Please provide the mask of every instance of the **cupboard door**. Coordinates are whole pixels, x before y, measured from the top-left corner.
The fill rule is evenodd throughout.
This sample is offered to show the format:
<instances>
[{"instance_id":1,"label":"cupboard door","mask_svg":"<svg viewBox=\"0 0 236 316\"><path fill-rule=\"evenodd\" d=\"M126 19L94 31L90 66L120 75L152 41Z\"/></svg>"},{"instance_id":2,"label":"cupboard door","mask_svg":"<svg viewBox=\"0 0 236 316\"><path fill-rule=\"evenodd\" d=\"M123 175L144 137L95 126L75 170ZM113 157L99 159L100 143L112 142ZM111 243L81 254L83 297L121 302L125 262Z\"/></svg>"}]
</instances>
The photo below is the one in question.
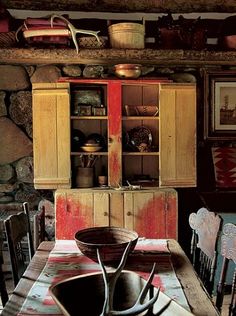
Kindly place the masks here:
<instances>
[{"instance_id":1,"label":"cupboard door","mask_svg":"<svg viewBox=\"0 0 236 316\"><path fill-rule=\"evenodd\" d=\"M56 83L46 84L40 83L38 84L33 84L32 94L33 102L33 140L34 162L34 185L36 189L45 189L70 188L70 120L69 85L64 83Z\"/></svg>"},{"instance_id":2,"label":"cupboard door","mask_svg":"<svg viewBox=\"0 0 236 316\"><path fill-rule=\"evenodd\" d=\"M93 215L93 193L76 191L70 190L57 190L55 194L56 226L55 233L56 239L73 239L76 232L81 229L94 226Z\"/></svg>"},{"instance_id":3,"label":"cupboard door","mask_svg":"<svg viewBox=\"0 0 236 316\"><path fill-rule=\"evenodd\" d=\"M55 227L56 235L56 239L74 239L74 235L78 230L95 226L109 226L109 217L110 213L109 206L109 193L106 192L102 193L98 192L94 193L88 190L83 191L74 189L70 190L57 190L55 194L56 229Z\"/></svg>"},{"instance_id":4,"label":"cupboard door","mask_svg":"<svg viewBox=\"0 0 236 316\"><path fill-rule=\"evenodd\" d=\"M124 193L124 227L129 229L134 230L138 233L140 237L151 238L177 238L177 192L171 189L169 190L163 190L159 189L159 190L152 192L140 192Z\"/></svg>"},{"instance_id":5,"label":"cupboard door","mask_svg":"<svg viewBox=\"0 0 236 316\"><path fill-rule=\"evenodd\" d=\"M161 85L160 96L160 186L181 187L192 187L196 186L196 90L195 85L189 84L168 84L164 85Z\"/></svg>"},{"instance_id":6,"label":"cupboard door","mask_svg":"<svg viewBox=\"0 0 236 316\"><path fill-rule=\"evenodd\" d=\"M109 226L110 220L109 198L109 194L107 193L95 193L93 194L94 202L94 226Z\"/></svg>"}]
</instances>

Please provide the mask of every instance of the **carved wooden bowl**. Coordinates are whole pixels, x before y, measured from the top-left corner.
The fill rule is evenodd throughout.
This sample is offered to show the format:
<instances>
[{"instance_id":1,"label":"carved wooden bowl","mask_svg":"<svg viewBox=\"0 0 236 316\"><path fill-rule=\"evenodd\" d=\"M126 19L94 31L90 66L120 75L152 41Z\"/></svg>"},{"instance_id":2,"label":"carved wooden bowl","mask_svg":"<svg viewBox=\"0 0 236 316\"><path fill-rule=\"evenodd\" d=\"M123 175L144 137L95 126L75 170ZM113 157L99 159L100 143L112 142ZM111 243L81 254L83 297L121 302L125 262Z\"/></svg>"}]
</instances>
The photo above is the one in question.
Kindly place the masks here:
<instances>
[{"instance_id":1,"label":"carved wooden bowl","mask_svg":"<svg viewBox=\"0 0 236 316\"><path fill-rule=\"evenodd\" d=\"M50 287L50 293L55 302L65 316L85 316L83 315L94 316L101 315L105 298L104 283L102 273L98 272L72 277L58 282ZM132 307L135 303L140 293L146 282L140 275L132 271L123 270L117 281L113 297L114 307L116 311L121 311ZM147 310L137 315L160 315L167 316L174 315L189 316L193 315L166 295L160 291L157 301L153 304L153 309ZM151 284L150 288L145 298L143 304L159 290ZM108 275L112 276L112 272L108 272ZM131 313L128 315L136 315L138 314Z\"/></svg>"},{"instance_id":2,"label":"carved wooden bowl","mask_svg":"<svg viewBox=\"0 0 236 316\"><path fill-rule=\"evenodd\" d=\"M138 234L134 231L129 230L124 228L116 227L94 227L86 229L80 230L75 234L75 240L78 247L82 253L91 259L97 262L97 250L98 248L102 262L106 263L111 262L120 261L123 253L127 246L130 241L131 243L130 253L133 250L138 240Z\"/></svg>"}]
</instances>

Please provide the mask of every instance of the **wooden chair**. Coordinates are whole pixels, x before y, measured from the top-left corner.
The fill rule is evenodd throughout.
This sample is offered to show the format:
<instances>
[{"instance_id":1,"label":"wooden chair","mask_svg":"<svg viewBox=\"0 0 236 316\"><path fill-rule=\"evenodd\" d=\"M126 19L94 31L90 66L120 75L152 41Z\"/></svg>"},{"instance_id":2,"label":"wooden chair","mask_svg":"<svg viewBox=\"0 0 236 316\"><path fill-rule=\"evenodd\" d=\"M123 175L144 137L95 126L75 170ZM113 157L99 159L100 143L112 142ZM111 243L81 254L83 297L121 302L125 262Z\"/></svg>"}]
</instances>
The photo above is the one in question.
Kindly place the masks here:
<instances>
[{"instance_id":1,"label":"wooden chair","mask_svg":"<svg viewBox=\"0 0 236 316\"><path fill-rule=\"evenodd\" d=\"M192 230L191 250L192 262L194 267L202 281L208 292L211 296L213 289L215 272L216 268L217 252L217 242L221 224L222 220L220 217L213 212L208 211L206 208L201 208L195 213L191 213L189 217L189 223Z\"/></svg>"},{"instance_id":2,"label":"wooden chair","mask_svg":"<svg viewBox=\"0 0 236 316\"><path fill-rule=\"evenodd\" d=\"M46 233L45 230L45 208L46 207L42 206L40 211L35 214L33 220L33 224L34 248L35 252L41 242L45 240Z\"/></svg>"},{"instance_id":3,"label":"wooden chair","mask_svg":"<svg viewBox=\"0 0 236 316\"><path fill-rule=\"evenodd\" d=\"M235 316L236 314L236 257L236 224L228 223L223 226L221 241L221 254L223 257L223 261L221 270L220 279L218 284L217 289L216 305L219 311L221 312L223 302L225 293L227 272L228 272L229 262L234 262L234 272L232 275L231 299L229 307L229 311L228 316Z\"/></svg>"},{"instance_id":4,"label":"wooden chair","mask_svg":"<svg viewBox=\"0 0 236 316\"><path fill-rule=\"evenodd\" d=\"M2 222L0 225L0 292L2 304L3 308L8 300L8 295L6 287L5 279L4 274L2 269L3 259L2 246L3 248L3 234L2 236L3 231L2 226Z\"/></svg>"},{"instance_id":5,"label":"wooden chair","mask_svg":"<svg viewBox=\"0 0 236 316\"><path fill-rule=\"evenodd\" d=\"M17 214L11 215L4 221L5 228L9 250L11 264L14 284L16 286L19 280L23 274L28 264L29 260L31 260L34 254L32 235L30 227L29 213L28 209L28 205L24 203L23 207L24 211Z\"/></svg>"}]
</instances>

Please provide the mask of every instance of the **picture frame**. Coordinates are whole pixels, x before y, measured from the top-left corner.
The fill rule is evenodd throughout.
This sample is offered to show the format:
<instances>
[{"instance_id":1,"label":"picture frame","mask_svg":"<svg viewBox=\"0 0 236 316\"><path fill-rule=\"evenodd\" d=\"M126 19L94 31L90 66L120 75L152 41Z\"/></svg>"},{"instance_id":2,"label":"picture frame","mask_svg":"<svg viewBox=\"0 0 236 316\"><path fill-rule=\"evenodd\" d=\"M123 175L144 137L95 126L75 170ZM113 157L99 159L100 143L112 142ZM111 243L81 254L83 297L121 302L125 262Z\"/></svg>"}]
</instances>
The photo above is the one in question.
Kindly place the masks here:
<instances>
[{"instance_id":1,"label":"picture frame","mask_svg":"<svg viewBox=\"0 0 236 316\"><path fill-rule=\"evenodd\" d=\"M78 105L78 116L91 116L91 112L92 106L90 105Z\"/></svg>"},{"instance_id":2,"label":"picture frame","mask_svg":"<svg viewBox=\"0 0 236 316\"><path fill-rule=\"evenodd\" d=\"M106 114L106 108L104 107L93 107L93 115L96 116L105 116Z\"/></svg>"},{"instance_id":3,"label":"picture frame","mask_svg":"<svg viewBox=\"0 0 236 316\"><path fill-rule=\"evenodd\" d=\"M204 138L211 140L236 140L236 70L216 71L205 71L204 78Z\"/></svg>"}]
</instances>

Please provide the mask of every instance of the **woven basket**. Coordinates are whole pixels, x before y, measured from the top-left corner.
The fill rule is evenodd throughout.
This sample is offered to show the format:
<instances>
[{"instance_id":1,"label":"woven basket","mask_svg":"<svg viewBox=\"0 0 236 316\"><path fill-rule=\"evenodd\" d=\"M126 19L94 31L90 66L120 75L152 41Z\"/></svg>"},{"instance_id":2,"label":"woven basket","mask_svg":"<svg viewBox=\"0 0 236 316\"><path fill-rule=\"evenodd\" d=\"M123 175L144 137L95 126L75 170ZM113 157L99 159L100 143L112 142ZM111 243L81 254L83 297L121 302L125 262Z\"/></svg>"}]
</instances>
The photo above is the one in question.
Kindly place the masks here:
<instances>
[{"instance_id":1,"label":"woven basket","mask_svg":"<svg viewBox=\"0 0 236 316\"><path fill-rule=\"evenodd\" d=\"M16 39L16 32L12 31L13 32L1 32L0 35L0 47L2 48L6 48L13 47L17 44Z\"/></svg>"},{"instance_id":2,"label":"woven basket","mask_svg":"<svg viewBox=\"0 0 236 316\"><path fill-rule=\"evenodd\" d=\"M145 26L141 24L137 23L116 23L118 24L113 24L108 27L109 34L111 47L114 48L119 48L138 49L143 49L144 47Z\"/></svg>"},{"instance_id":3,"label":"woven basket","mask_svg":"<svg viewBox=\"0 0 236 316\"><path fill-rule=\"evenodd\" d=\"M78 231L75 235L75 240L78 247L84 255L97 262L97 249L99 249L100 257L103 262L111 262L120 261L123 254L129 242L133 243L130 249L131 252L134 248L138 239L138 234L135 232L124 228L114 227L94 227L92 228L85 229Z\"/></svg>"},{"instance_id":4,"label":"woven basket","mask_svg":"<svg viewBox=\"0 0 236 316\"><path fill-rule=\"evenodd\" d=\"M103 48L107 47L108 42L108 38L104 36L105 37L101 36L99 38L101 43L98 42L96 38L97 37L91 36L84 36L79 38L78 43L80 48Z\"/></svg>"}]
</instances>

